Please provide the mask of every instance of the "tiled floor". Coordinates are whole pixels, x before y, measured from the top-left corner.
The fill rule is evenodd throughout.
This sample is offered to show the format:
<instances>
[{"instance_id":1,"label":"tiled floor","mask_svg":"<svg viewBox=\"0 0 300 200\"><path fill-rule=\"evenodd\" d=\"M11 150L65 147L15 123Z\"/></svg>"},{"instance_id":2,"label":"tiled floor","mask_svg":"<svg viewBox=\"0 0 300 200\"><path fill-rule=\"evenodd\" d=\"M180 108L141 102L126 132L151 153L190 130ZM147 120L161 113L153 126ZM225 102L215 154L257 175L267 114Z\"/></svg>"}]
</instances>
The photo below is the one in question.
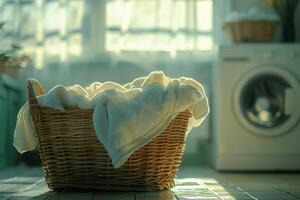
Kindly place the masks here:
<instances>
[{"instance_id":1,"label":"tiled floor","mask_svg":"<svg viewBox=\"0 0 300 200\"><path fill-rule=\"evenodd\" d=\"M211 200L224 199L272 199L276 200L295 199L300 199L300 173L219 173L209 168L188 168L180 169L177 180L177 186L170 191L156 192L135 192L111 193L107 192L87 193L56 193L49 190L45 182L40 168L29 168L24 166L21 166L0 171L0 199L18 200L33 199L37 200L52 199L56 200L61 199L83 200L87 199L102 200L168 200L184 199L199 200L207 199Z\"/></svg>"}]
</instances>

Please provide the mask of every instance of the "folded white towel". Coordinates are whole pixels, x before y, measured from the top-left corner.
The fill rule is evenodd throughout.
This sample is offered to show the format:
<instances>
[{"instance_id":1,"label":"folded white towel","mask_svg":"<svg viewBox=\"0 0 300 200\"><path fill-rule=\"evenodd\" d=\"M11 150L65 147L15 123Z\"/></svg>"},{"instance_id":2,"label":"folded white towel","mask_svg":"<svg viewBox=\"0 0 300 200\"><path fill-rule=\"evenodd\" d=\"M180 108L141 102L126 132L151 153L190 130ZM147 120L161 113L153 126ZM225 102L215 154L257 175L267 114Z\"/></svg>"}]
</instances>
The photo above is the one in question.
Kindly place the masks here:
<instances>
[{"instance_id":1,"label":"folded white towel","mask_svg":"<svg viewBox=\"0 0 300 200\"><path fill-rule=\"evenodd\" d=\"M52 89L46 94L37 97L40 106L63 110L66 108L71 108L94 109L93 116L93 123L98 140L102 143L112 160L112 164L116 168L120 167L130 156L136 150L146 144L165 129L173 118L181 111L189 110L193 116L189 120L189 131L192 127L200 125L203 120L209 111L208 101L203 88L199 83L194 80L184 77L177 79L171 79L165 76L163 72L152 72L146 77L139 78L123 86L112 82L107 82L103 83L95 82L86 88L76 85L71 87L57 86ZM35 142L28 110L29 105L26 103L19 112L15 133L14 146L21 152L29 151L35 148L36 144Z\"/></svg>"}]
</instances>

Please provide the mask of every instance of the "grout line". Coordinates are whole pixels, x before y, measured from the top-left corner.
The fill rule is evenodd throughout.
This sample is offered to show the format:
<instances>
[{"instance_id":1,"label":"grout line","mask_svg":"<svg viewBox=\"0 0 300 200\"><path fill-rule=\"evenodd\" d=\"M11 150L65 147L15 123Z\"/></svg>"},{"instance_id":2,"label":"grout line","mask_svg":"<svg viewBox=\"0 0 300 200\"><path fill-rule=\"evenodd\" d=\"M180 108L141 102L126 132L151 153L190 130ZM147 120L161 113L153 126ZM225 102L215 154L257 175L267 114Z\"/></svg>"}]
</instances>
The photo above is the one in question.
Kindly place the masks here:
<instances>
[{"instance_id":1,"label":"grout line","mask_svg":"<svg viewBox=\"0 0 300 200\"><path fill-rule=\"evenodd\" d=\"M91 198L91 200L94 200L96 196L96 192L94 192Z\"/></svg>"},{"instance_id":2,"label":"grout line","mask_svg":"<svg viewBox=\"0 0 300 200\"><path fill-rule=\"evenodd\" d=\"M5 199L6 200L8 200L25 191L33 187L42 182L43 182L44 178L41 178L41 179L34 183L35 184L30 185L22 190L21 190L17 192Z\"/></svg>"},{"instance_id":3,"label":"grout line","mask_svg":"<svg viewBox=\"0 0 300 200\"><path fill-rule=\"evenodd\" d=\"M198 182L196 183L200 185L204 185L208 191L209 191L221 200L224 200L224 198L223 198L218 194L214 191L208 186L203 182L200 183L202 184L199 184ZM171 190L170 190L172 194L173 194L176 199L176 200L180 200L178 196Z\"/></svg>"},{"instance_id":4,"label":"grout line","mask_svg":"<svg viewBox=\"0 0 300 200\"><path fill-rule=\"evenodd\" d=\"M285 193L297 199L300 199L300 197L298 196L296 196L292 193L286 191L282 189L275 186L272 186L272 188L273 188L280 191Z\"/></svg>"},{"instance_id":5,"label":"grout line","mask_svg":"<svg viewBox=\"0 0 300 200\"><path fill-rule=\"evenodd\" d=\"M240 187L238 186L235 187L242 192L247 195L254 200L258 200L258 199L247 192Z\"/></svg>"},{"instance_id":6,"label":"grout line","mask_svg":"<svg viewBox=\"0 0 300 200\"><path fill-rule=\"evenodd\" d=\"M204 183L203 183L208 190L210 191L222 200L224 200L224 198L223 198L218 194L210 188Z\"/></svg>"},{"instance_id":7,"label":"grout line","mask_svg":"<svg viewBox=\"0 0 300 200\"><path fill-rule=\"evenodd\" d=\"M175 198L176 200L180 200L178 196L172 191L171 192ZM135 198L135 200L136 200L136 199Z\"/></svg>"}]
</instances>

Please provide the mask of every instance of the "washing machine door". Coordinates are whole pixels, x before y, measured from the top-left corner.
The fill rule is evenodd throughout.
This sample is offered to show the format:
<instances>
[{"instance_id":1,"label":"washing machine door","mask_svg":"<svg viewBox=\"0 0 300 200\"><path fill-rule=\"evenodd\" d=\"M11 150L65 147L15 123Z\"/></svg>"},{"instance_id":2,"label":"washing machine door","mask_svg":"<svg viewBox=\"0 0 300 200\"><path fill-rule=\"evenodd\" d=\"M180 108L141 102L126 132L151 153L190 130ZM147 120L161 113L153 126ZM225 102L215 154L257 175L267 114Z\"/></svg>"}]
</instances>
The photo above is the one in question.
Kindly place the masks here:
<instances>
[{"instance_id":1,"label":"washing machine door","mask_svg":"<svg viewBox=\"0 0 300 200\"><path fill-rule=\"evenodd\" d=\"M276 136L287 133L298 123L300 110L300 89L299 82L294 75L285 69L279 67L269 66L260 66L255 68L240 79L233 91L233 109L238 122L251 133L261 136Z\"/></svg>"}]
</instances>

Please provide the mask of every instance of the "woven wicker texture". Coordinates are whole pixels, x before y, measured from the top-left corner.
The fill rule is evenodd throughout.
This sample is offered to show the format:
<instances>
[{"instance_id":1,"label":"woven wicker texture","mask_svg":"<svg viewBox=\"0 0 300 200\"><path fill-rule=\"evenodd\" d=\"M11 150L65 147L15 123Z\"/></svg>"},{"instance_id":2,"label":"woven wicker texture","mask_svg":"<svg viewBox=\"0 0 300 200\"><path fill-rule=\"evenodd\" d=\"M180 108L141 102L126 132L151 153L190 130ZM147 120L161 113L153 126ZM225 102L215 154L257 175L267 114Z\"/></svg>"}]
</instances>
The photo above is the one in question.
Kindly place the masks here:
<instances>
[{"instance_id":1,"label":"woven wicker texture","mask_svg":"<svg viewBox=\"0 0 300 200\"><path fill-rule=\"evenodd\" d=\"M260 42L262 43L267 42L271 42L274 30L275 29L278 22L268 21L241 21L239 22L230 22L226 23L224 28L228 31L231 37L232 42L236 43L245 42Z\"/></svg>"},{"instance_id":2,"label":"woven wicker texture","mask_svg":"<svg viewBox=\"0 0 300 200\"><path fill-rule=\"evenodd\" d=\"M34 93L33 86L40 95L45 92L38 82L29 81L28 86L30 109L38 145L46 180L50 188L56 191L77 189L88 190L141 191L148 191L168 189L174 186L174 179L182 158L184 148L185 138L188 120L191 115L188 111L180 113L168 126L162 133L147 144L132 154L125 164L117 169L113 168L111 161L106 151L96 137L93 126L92 116L93 110L87 109L65 109L64 112L48 108L40 107Z\"/></svg>"}]
</instances>

